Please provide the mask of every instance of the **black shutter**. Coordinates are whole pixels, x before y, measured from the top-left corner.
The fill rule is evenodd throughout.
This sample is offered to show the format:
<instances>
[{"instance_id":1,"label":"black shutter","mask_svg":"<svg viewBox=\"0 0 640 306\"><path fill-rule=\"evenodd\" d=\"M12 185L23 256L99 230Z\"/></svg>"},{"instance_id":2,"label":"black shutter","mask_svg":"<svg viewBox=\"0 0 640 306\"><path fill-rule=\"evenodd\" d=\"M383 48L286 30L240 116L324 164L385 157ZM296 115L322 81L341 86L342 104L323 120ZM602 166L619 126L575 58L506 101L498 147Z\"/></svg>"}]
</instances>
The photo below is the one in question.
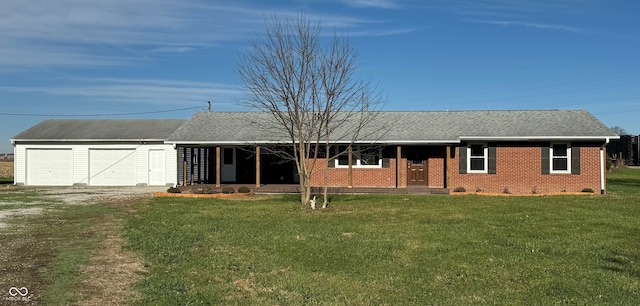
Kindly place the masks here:
<instances>
[{"instance_id":1,"label":"black shutter","mask_svg":"<svg viewBox=\"0 0 640 306\"><path fill-rule=\"evenodd\" d=\"M496 174L496 145L490 143L488 149L488 174Z\"/></svg>"},{"instance_id":2,"label":"black shutter","mask_svg":"<svg viewBox=\"0 0 640 306\"><path fill-rule=\"evenodd\" d=\"M581 149L579 145L572 144L571 151L571 174L576 175L580 175L580 149Z\"/></svg>"},{"instance_id":3,"label":"black shutter","mask_svg":"<svg viewBox=\"0 0 640 306\"><path fill-rule=\"evenodd\" d=\"M383 158L382 161L382 167L385 168L390 168L390 158Z\"/></svg>"},{"instance_id":4,"label":"black shutter","mask_svg":"<svg viewBox=\"0 0 640 306\"><path fill-rule=\"evenodd\" d=\"M550 174L550 145L548 144L544 144L541 148L541 173L544 174Z\"/></svg>"},{"instance_id":5,"label":"black shutter","mask_svg":"<svg viewBox=\"0 0 640 306\"><path fill-rule=\"evenodd\" d=\"M467 148L466 143L462 143L459 147L459 155L458 153L459 161L459 173L462 174L466 174L467 172Z\"/></svg>"},{"instance_id":6,"label":"black shutter","mask_svg":"<svg viewBox=\"0 0 640 306\"><path fill-rule=\"evenodd\" d=\"M328 168L335 168L335 160L337 159L329 159L328 162Z\"/></svg>"}]
</instances>

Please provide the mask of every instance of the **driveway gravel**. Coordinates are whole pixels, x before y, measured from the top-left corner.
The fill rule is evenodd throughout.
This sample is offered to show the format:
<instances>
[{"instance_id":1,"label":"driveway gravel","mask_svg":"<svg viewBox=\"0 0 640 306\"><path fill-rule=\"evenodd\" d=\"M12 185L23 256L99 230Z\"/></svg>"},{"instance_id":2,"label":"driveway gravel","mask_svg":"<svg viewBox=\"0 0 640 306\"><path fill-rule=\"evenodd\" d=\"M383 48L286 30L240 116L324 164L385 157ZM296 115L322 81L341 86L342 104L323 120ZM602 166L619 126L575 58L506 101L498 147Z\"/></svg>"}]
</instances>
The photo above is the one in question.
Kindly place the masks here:
<instances>
[{"instance_id":1,"label":"driveway gravel","mask_svg":"<svg viewBox=\"0 0 640 306\"><path fill-rule=\"evenodd\" d=\"M0 221L0 229L7 228L8 224L5 222L12 216L35 215L43 213L45 209L41 207L28 207L37 205L50 204L47 199L58 201L68 205L91 205L100 203L132 199L138 197L151 197L154 192L166 191L167 187L8 187L1 192L21 192L36 191L43 199L39 201L23 202L18 201L10 202L0 202ZM9 208L6 206L20 206L16 208Z\"/></svg>"}]
</instances>

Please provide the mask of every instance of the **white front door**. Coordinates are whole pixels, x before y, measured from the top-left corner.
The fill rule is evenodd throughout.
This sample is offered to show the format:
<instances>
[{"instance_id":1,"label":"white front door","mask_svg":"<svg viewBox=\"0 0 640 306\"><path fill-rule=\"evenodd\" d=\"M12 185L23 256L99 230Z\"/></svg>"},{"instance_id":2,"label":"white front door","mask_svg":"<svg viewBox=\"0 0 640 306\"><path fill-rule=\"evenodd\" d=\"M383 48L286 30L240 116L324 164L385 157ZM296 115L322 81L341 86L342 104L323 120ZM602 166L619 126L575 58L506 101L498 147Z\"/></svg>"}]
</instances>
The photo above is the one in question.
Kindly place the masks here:
<instances>
[{"instance_id":1,"label":"white front door","mask_svg":"<svg viewBox=\"0 0 640 306\"><path fill-rule=\"evenodd\" d=\"M165 171L165 150L149 150L149 186L163 186L166 184Z\"/></svg>"},{"instance_id":2,"label":"white front door","mask_svg":"<svg viewBox=\"0 0 640 306\"><path fill-rule=\"evenodd\" d=\"M236 147L223 147L221 155L221 182L236 182Z\"/></svg>"}]
</instances>

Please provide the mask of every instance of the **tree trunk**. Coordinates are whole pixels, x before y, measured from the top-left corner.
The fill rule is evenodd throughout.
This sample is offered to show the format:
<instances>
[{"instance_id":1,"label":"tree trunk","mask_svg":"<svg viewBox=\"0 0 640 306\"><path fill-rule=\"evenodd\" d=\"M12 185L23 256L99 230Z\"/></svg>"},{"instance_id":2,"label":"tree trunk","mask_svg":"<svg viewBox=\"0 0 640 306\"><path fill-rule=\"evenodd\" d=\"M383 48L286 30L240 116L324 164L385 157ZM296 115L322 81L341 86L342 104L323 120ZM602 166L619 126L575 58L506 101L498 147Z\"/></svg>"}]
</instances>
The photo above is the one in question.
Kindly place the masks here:
<instances>
[{"instance_id":1,"label":"tree trunk","mask_svg":"<svg viewBox=\"0 0 640 306\"><path fill-rule=\"evenodd\" d=\"M329 160L330 154L330 148L327 140L325 155L326 157L326 164L324 170L324 174L323 203L322 207L323 209L328 207L328 186L329 166L329 162L331 162L330 158Z\"/></svg>"}]
</instances>

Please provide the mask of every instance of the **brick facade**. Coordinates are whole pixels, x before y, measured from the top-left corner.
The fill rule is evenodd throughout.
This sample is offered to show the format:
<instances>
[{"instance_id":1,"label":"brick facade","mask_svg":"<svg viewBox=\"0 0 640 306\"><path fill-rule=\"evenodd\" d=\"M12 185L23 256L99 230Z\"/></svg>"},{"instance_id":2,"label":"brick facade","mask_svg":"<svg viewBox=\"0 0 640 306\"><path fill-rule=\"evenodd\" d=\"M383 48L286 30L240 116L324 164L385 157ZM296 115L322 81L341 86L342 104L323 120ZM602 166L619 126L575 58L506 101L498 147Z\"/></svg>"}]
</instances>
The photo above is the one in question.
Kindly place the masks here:
<instances>
[{"instance_id":1,"label":"brick facade","mask_svg":"<svg viewBox=\"0 0 640 306\"><path fill-rule=\"evenodd\" d=\"M505 143L496 145L496 174L480 173L459 174L459 168L460 146L452 146L447 170L446 146L419 147L424 153L423 157L425 161L427 174L425 186L437 188L447 187L451 190L460 187L464 188L467 192L474 192L479 191L497 193L509 192L515 194L521 194L563 192L580 192L585 189L590 189L597 193L600 191L600 177L603 166L600 162L600 145L595 143L587 144L580 144L580 174L542 174L541 143ZM384 168L352 168L352 187L406 188L407 184L408 160L405 154L407 147L402 147L399 172L397 168L396 151L394 146L393 150L386 151L389 156L383 156L386 160ZM329 186L334 187L348 187L348 168L328 168ZM324 178L324 160L320 160L311 181L312 186L323 186ZM447 183L447 173L450 177ZM416 151L415 146L411 150Z\"/></svg>"},{"instance_id":2,"label":"brick facade","mask_svg":"<svg viewBox=\"0 0 640 306\"><path fill-rule=\"evenodd\" d=\"M562 192L580 192L587 187L596 192L600 191L600 175L601 171L600 158L600 147L595 144L580 146L580 175L566 174L542 174L541 145L517 144L496 146L496 174L472 173L460 174L458 168L460 147L455 147L455 156L451 160L451 181L449 186L452 190L458 187L462 187L469 192L479 191L497 193L509 192L519 194Z\"/></svg>"},{"instance_id":3,"label":"brick facade","mask_svg":"<svg viewBox=\"0 0 640 306\"><path fill-rule=\"evenodd\" d=\"M389 166L384 168L352 168L352 186L359 187L381 187L396 188L396 158L389 158ZM348 168L329 168L328 177L328 185L331 187L344 187L348 186ZM325 171L324 167L327 160L318 160L315 172L312 176L311 181L311 186L323 186Z\"/></svg>"}]
</instances>

